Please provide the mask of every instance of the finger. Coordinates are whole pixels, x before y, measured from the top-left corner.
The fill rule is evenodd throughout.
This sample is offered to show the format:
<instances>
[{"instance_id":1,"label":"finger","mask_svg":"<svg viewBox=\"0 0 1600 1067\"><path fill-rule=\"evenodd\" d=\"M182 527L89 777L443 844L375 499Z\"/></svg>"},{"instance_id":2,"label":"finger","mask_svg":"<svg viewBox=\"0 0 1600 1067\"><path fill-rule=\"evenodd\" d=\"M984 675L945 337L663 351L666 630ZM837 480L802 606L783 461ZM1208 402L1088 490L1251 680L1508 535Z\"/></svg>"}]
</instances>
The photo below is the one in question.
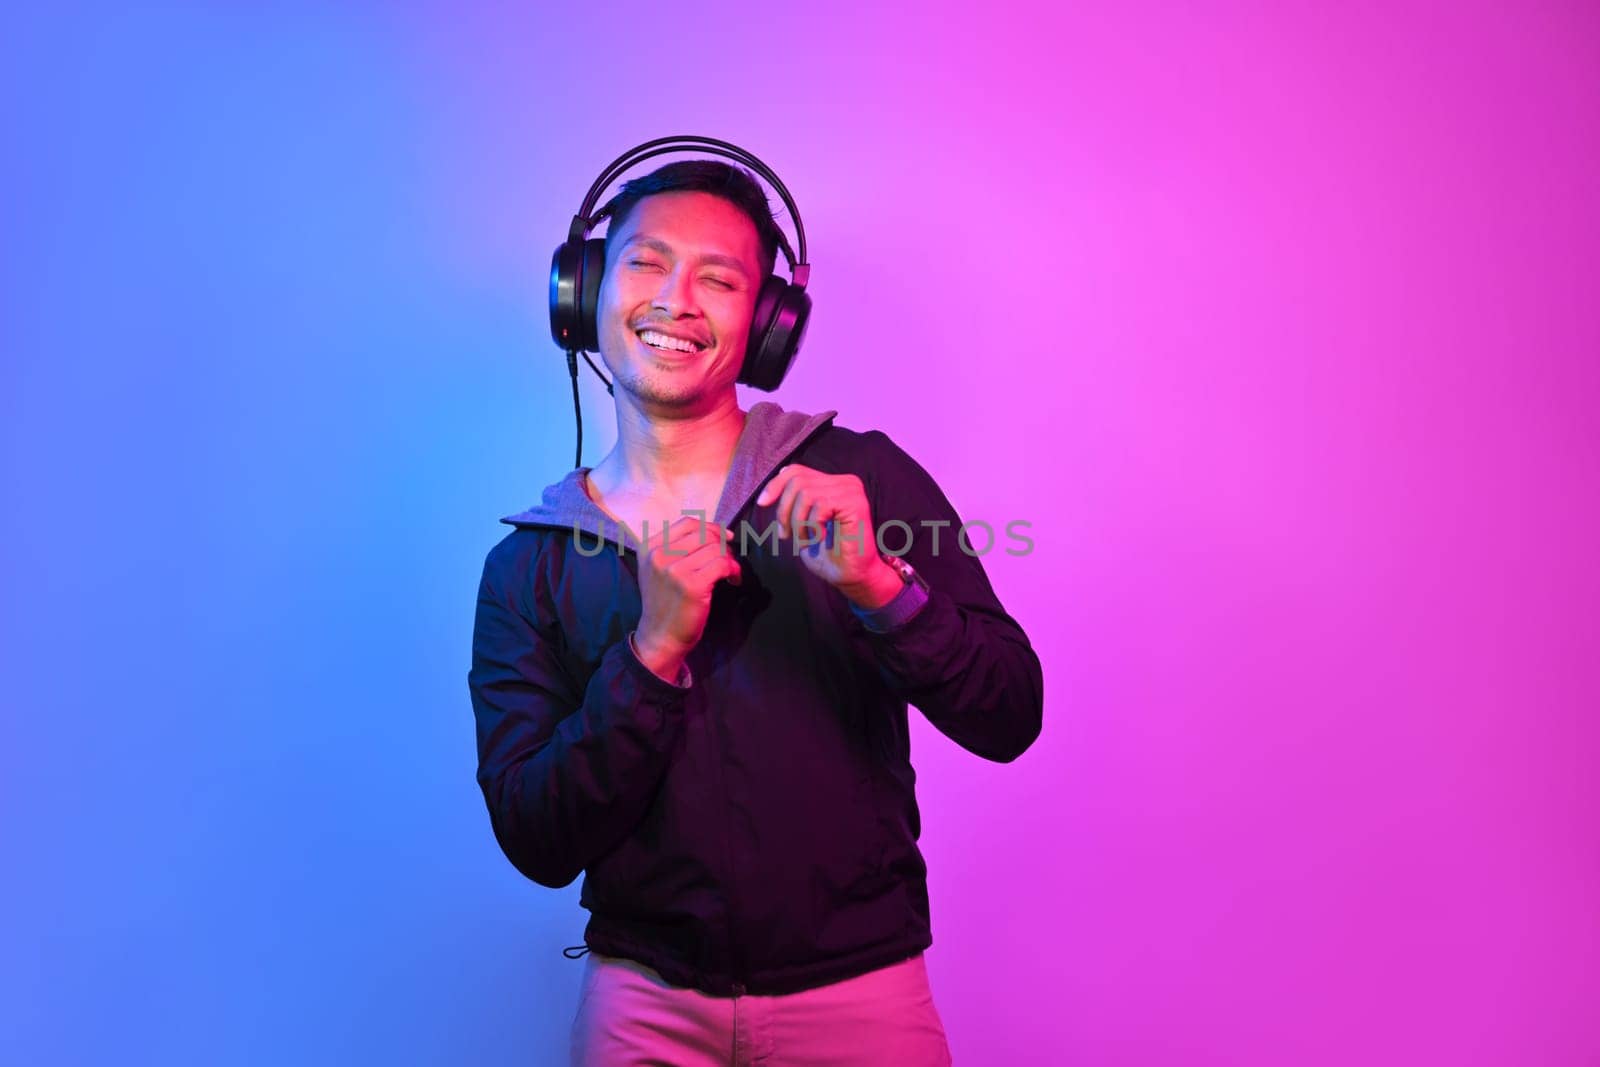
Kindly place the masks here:
<instances>
[{"instance_id":1,"label":"finger","mask_svg":"<svg viewBox=\"0 0 1600 1067\"><path fill-rule=\"evenodd\" d=\"M823 541L825 534L822 520L830 509L829 500L814 490L796 504L794 521L797 542L811 550Z\"/></svg>"},{"instance_id":2,"label":"finger","mask_svg":"<svg viewBox=\"0 0 1600 1067\"><path fill-rule=\"evenodd\" d=\"M778 494L784 492L784 486L789 485L789 467L779 467L777 474L767 480L760 493L755 494L755 504L759 507L765 507L778 498Z\"/></svg>"},{"instance_id":3,"label":"finger","mask_svg":"<svg viewBox=\"0 0 1600 1067\"><path fill-rule=\"evenodd\" d=\"M796 526L811 543L831 545L828 528L830 520L841 512L836 491L825 485L812 489L806 496L802 506L797 506Z\"/></svg>"},{"instance_id":4,"label":"finger","mask_svg":"<svg viewBox=\"0 0 1600 1067\"><path fill-rule=\"evenodd\" d=\"M687 588L706 589L722 578L733 576L742 576L741 567L737 559L731 555L721 552L717 544L710 544L681 559L673 560L670 570L676 581Z\"/></svg>"},{"instance_id":5,"label":"finger","mask_svg":"<svg viewBox=\"0 0 1600 1067\"><path fill-rule=\"evenodd\" d=\"M765 506L781 494L791 478L799 471L805 469L799 465L792 464L781 467L766 484L758 495L755 502L759 506Z\"/></svg>"},{"instance_id":6,"label":"finger","mask_svg":"<svg viewBox=\"0 0 1600 1067\"><path fill-rule=\"evenodd\" d=\"M702 549L720 550L725 551L731 532L719 537L714 529L705 531L704 537L691 526L685 529L665 532L652 538L643 555L644 561L657 570L668 569L689 555Z\"/></svg>"},{"instance_id":7,"label":"finger","mask_svg":"<svg viewBox=\"0 0 1600 1067\"><path fill-rule=\"evenodd\" d=\"M839 508L833 498L822 494L814 493L809 496L806 509L802 516L802 521L807 522L815 526L820 526L839 512Z\"/></svg>"},{"instance_id":8,"label":"finger","mask_svg":"<svg viewBox=\"0 0 1600 1067\"><path fill-rule=\"evenodd\" d=\"M780 499L777 511L778 519L783 536L791 539L797 535L795 524L798 509L803 502L805 491L804 486L794 482Z\"/></svg>"},{"instance_id":9,"label":"finger","mask_svg":"<svg viewBox=\"0 0 1600 1067\"><path fill-rule=\"evenodd\" d=\"M686 517L671 528L670 536L675 545L684 546L691 544L698 547L710 544L725 544L733 535L731 531L713 522L702 520L696 517Z\"/></svg>"},{"instance_id":10,"label":"finger","mask_svg":"<svg viewBox=\"0 0 1600 1067\"><path fill-rule=\"evenodd\" d=\"M692 516L686 516L672 522L651 538L649 543L654 547L670 545L672 555L680 555L684 549L690 545L696 546L719 541L726 542L734 535L718 524Z\"/></svg>"},{"instance_id":11,"label":"finger","mask_svg":"<svg viewBox=\"0 0 1600 1067\"><path fill-rule=\"evenodd\" d=\"M691 520L688 524L669 531L669 546L666 554L674 561L706 553L718 556L725 556L736 550L730 548L735 536L732 531L713 523L700 524Z\"/></svg>"},{"instance_id":12,"label":"finger","mask_svg":"<svg viewBox=\"0 0 1600 1067\"><path fill-rule=\"evenodd\" d=\"M731 555L721 555L711 549L685 561L684 566L693 569L688 572L695 579L709 585L726 578L734 584L739 584L742 577L742 565L737 558Z\"/></svg>"},{"instance_id":13,"label":"finger","mask_svg":"<svg viewBox=\"0 0 1600 1067\"><path fill-rule=\"evenodd\" d=\"M808 486L805 480L797 476L790 479L779 499L775 512L780 531L780 536L792 536L794 532L794 514L797 502L805 495Z\"/></svg>"},{"instance_id":14,"label":"finger","mask_svg":"<svg viewBox=\"0 0 1600 1067\"><path fill-rule=\"evenodd\" d=\"M681 527L685 520L681 518L648 527L651 532L644 542L647 545L656 546L665 542L673 530Z\"/></svg>"},{"instance_id":15,"label":"finger","mask_svg":"<svg viewBox=\"0 0 1600 1067\"><path fill-rule=\"evenodd\" d=\"M671 557L673 566L681 566L694 569L707 565L708 560L732 557L728 542L720 539L709 539L703 544L699 544L691 537L679 548L674 550Z\"/></svg>"}]
</instances>

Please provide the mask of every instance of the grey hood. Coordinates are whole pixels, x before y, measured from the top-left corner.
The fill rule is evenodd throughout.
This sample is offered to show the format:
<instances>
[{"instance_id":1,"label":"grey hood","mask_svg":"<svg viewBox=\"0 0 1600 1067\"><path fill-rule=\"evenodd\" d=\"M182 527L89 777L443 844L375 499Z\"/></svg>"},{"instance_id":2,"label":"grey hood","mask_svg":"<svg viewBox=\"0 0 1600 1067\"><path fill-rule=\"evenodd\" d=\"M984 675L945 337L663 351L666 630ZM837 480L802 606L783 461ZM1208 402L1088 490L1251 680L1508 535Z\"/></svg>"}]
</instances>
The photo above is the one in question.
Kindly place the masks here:
<instances>
[{"instance_id":1,"label":"grey hood","mask_svg":"<svg viewBox=\"0 0 1600 1067\"><path fill-rule=\"evenodd\" d=\"M711 521L726 527L777 467L814 432L831 422L838 412L830 410L815 415L785 410L775 402L761 400L750 408L734 450L731 467ZM578 466L559 481L545 488L540 503L518 513L501 518L500 522L522 527L547 527L586 532L637 552L640 547L632 533L619 525L589 498L583 487L583 477L591 468Z\"/></svg>"}]
</instances>

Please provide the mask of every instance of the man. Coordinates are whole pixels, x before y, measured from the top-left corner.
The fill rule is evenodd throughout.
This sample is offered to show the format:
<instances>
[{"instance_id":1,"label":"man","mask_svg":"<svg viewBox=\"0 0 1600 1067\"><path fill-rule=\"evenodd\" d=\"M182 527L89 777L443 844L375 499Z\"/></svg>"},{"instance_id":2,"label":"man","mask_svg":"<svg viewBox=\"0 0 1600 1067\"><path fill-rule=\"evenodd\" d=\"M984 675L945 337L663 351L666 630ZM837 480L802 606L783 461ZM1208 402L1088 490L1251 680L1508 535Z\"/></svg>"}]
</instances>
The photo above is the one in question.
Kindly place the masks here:
<instances>
[{"instance_id":1,"label":"man","mask_svg":"<svg viewBox=\"0 0 1600 1067\"><path fill-rule=\"evenodd\" d=\"M502 520L516 527L488 553L480 586L469 684L478 727L479 778L500 847L525 876L561 888L583 873L589 955L571 1041L577 1063L940 1064L950 1057L921 958L932 939L907 725L908 701L961 746L996 762L1016 759L1039 733L1042 711L1042 669L1022 630L1000 605L969 542L956 540L962 522L929 474L881 432L858 432L765 402L741 411L735 392L757 293L774 263L777 231L761 189L744 170L696 159L624 184L611 213L597 317L601 356L614 377L618 439L610 454L545 489L541 505Z\"/></svg>"}]
</instances>

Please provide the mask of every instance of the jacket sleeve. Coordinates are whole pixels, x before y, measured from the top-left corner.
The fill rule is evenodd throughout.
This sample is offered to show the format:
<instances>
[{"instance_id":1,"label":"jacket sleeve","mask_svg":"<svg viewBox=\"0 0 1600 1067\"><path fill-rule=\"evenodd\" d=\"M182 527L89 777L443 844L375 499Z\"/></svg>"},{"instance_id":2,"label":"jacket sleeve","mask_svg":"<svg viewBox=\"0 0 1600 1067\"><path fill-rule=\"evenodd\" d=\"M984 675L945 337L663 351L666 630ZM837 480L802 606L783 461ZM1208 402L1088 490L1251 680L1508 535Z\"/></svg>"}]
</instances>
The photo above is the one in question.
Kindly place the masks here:
<instances>
[{"instance_id":1,"label":"jacket sleeve","mask_svg":"<svg viewBox=\"0 0 1600 1067\"><path fill-rule=\"evenodd\" d=\"M468 683L475 715L479 764L477 774L497 841L513 865L531 880L555 889L566 885L628 835L647 811L682 728L682 707L686 690L661 679L637 659L625 639L608 648L586 685L580 688L560 663L555 621L527 608L534 596L526 565L505 549L515 533L488 555L479 588Z\"/></svg>"},{"instance_id":2,"label":"jacket sleeve","mask_svg":"<svg viewBox=\"0 0 1600 1067\"><path fill-rule=\"evenodd\" d=\"M906 620L881 631L857 620L889 687L920 710L937 729L968 750L991 761L1010 762L1022 754L1039 735L1042 724L1043 681L1041 664L1022 628L1001 606L977 554L1002 547L1002 531L975 524L968 536L971 552L962 549L957 536L963 521L928 472L883 433L871 431L873 464L866 482L882 548L909 561L930 585L927 601Z\"/></svg>"}]
</instances>

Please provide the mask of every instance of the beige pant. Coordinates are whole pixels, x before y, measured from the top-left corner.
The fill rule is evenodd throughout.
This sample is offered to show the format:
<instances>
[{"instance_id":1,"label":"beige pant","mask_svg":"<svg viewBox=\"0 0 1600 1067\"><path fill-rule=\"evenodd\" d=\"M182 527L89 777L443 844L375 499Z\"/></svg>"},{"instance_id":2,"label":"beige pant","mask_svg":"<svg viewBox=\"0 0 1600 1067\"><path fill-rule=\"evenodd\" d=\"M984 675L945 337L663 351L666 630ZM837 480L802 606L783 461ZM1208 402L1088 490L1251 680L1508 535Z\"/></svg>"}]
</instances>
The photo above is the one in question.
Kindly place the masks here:
<instances>
[{"instance_id":1,"label":"beige pant","mask_svg":"<svg viewBox=\"0 0 1600 1067\"><path fill-rule=\"evenodd\" d=\"M853 978L792 994L719 997L666 983L656 971L634 961L589 953L571 1034L574 1067L746 1067L848 1067L852 1066L945 1067L952 1061L941 1021L934 1004L922 955Z\"/></svg>"}]
</instances>

